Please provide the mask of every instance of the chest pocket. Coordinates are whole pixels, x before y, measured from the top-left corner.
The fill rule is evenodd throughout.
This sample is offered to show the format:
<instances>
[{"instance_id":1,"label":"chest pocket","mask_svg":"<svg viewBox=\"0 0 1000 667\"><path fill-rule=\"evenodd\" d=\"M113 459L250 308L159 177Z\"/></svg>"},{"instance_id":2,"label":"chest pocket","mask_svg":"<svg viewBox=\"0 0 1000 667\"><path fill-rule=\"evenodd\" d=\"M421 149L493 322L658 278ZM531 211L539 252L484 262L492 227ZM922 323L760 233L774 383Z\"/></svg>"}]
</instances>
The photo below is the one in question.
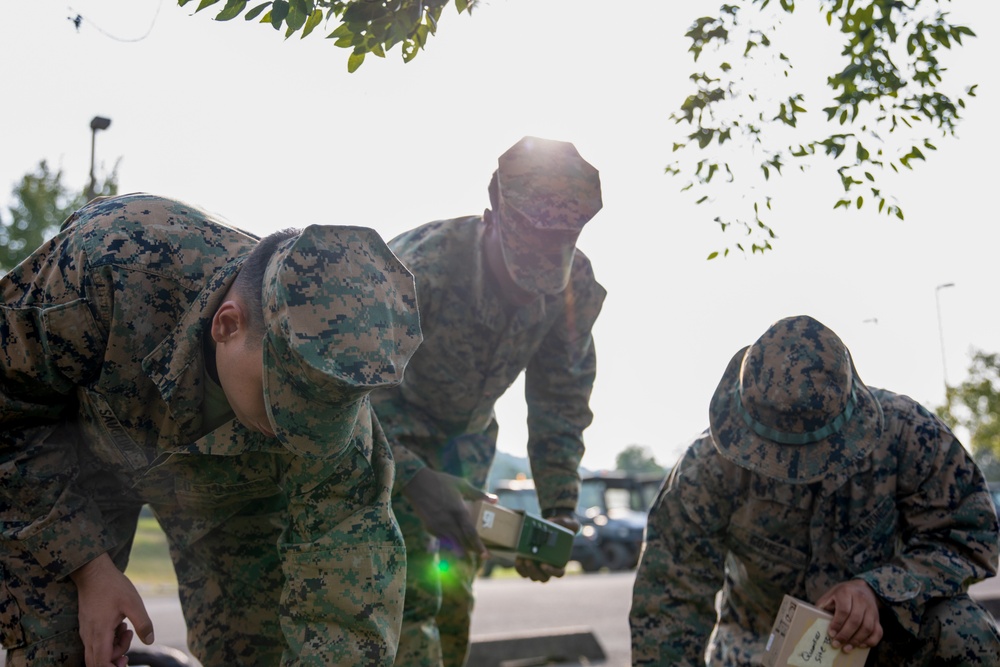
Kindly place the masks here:
<instances>
[{"instance_id":1,"label":"chest pocket","mask_svg":"<svg viewBox=\"0 0 1000 667\"><path fill-rule=\"evenodd\" d=\"M731 557L739 565L730 569L730 575L741 580L741 585L776 591L795 590L809 562L811 550L809 536L812 502L812 494L807 486L772 484L767 480L754 480L751 484L745 502L735 511L729 526L729 546Z\"/></svg>"},{"instance_id":2,"label":"chest pocket","mask_svg":"<svg viewBox=\"0 0 1000 667\"><path fill-rule=\"evenodd\" d=\"M842 537L834 543L834 551L840 561L855 575L888 562L898 550L899 531L898 527L899 517L894 498L889 496L882 499L870 512L865 515Z\"/></svg>"}]
</instances>

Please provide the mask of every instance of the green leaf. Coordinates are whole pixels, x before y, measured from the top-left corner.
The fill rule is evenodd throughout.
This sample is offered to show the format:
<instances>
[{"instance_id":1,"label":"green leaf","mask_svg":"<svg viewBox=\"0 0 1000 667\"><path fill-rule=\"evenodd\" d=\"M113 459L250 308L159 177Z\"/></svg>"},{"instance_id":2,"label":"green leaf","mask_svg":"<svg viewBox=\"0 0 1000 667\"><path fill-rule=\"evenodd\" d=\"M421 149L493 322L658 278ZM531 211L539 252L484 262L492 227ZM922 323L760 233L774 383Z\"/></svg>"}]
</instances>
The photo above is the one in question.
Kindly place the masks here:
<instances>
[{"instance_id":1,"label":"green leaf","mask_svg":"<svg viewBox=\"0 0 1000 667\"><path fill-rule=\"evenodd\" d=\"M861 209L863 204L863 197L859 195L856 201L856 205L858 209Z\"/></svg>"},{"instance_id":2,"label":"green leaf","mask_svg":"<svg viewBox=\"0 0 1000 667\"><path fill-rule=\"evenodd\" d=\"M718 251L713 251L707 256L706 260L711 260L715 258L719 255Z\"/></svg>"},{"instance_id":3,"label":"green leaf","mask_svg":"<svg viewBox=\"0 0 1000 667\"><path fill-rule=\"evenodd\" d=\"M851 203L849 200L844 200L842 199L837 202L834 206L834 210L842 206L846 208L849 208Z\"/></svg>"},{"instance_id":4,"label":"green leaf","mask_svg":"<svg viewBox=\"0 0 1000 667\"><path fill-rule=\"evenodd\" d=\"M365 58L365 52L354 52L349 56L348 61L348 72L351 73L355 72L361 65Z\"/></svg>"},{"instance_id":5,"label":"green leaf","mask_svg":"<svg viewBox=\"0 0 1000 667\"><path fill-rule=\"evenodd\" d=\"M279 30L281 26L288 14L289 10L289 4L287 0L274 0L270 13L270 23L275 30Z\"/></svg>"},{"instance_id":6,"label":"green leaf","mask_svg":"<svg viewBox=\"0 0 1000 667\"><path fill-rule=\"evenodd\" d=\"M327 38L334 38L353 37L354 33L350 26L346 23L342 23L327 36Z\"/></svg>"},{"instance_id":7,"label":"green leaf","mask_svg":"<svg viewBox=\"0 0 1000 667\"><path fill-rule=\"evenodd\" d=\"M310 34L321 22L323 18L323 11L317 8L312 11L303 28L303 31L301 37L304 38Z\"/></svg>"},{"instance_id":8,"label":"green leaf","mask_svg":"<svg viewBox=\"0 0 1000 667\"><path fill-rule=\"evenodd\" d=\"M304 0L293 0L290 4L290 8L285 21L289 29L286 37L303 27L308 17L308 12L304 12L300 11L300 7L304 6Z\"/></svg>"},{"instance_id":9,"label":"green leaf","mask_svg":"<svg viewBox=\"0 0 1000 667\"><path fill-rule=\"evenodd\" d=\"M216 21L228 21L240 15L247 5L247 0L228 0L226 5L223 9L216 17Z\"/></svg>"},{"instance_id":10,"label":"green leaf","mask_svg":"<svg viewBox=\"0 0 1000 667\"><path fill-rule=\"evenodd\" d=\"M215 4L221 0L201 0L196 10L196 13L210 6Z\"/></svg>"},{"instance_id":11,"label":"green leaf","mask_svg":"<svg viewBox=\"0 0 1000 667\"><path fill-rule=\"evenodd\" d=\"M247 13L244 18L248 21L254 20L259 14L272 4L268 1L256 6Z\"/></svg>"},{"instance_id":12,"label":"green leaf","mask_svg":"<svg viewBox=\"0 0 1000 667\"><path fill-rule=\"evenodd\" d=\"M468 0L455 0L456 9L460 13L467 10L469 6Z\"/></svg>"}]
</instances>

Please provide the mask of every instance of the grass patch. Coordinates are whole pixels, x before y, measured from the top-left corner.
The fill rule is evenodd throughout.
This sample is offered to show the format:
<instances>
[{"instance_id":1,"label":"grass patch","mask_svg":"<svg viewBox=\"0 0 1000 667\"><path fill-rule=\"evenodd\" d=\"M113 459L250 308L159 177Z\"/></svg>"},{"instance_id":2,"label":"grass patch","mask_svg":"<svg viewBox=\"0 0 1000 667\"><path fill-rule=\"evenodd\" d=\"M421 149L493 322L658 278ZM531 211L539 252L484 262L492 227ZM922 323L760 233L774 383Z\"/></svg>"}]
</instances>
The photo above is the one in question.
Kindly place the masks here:
<instances>
[{"instance_id":1,"label":"grass patch","mask_svg":"<svg viewBox=\"0 0 1000 667\"><path fill-rule=\"evenodd\" d=\"M177 588L177 580L169 554L166 537L155 518L145 512L140 516L126 573L129 579L138 587Z\"/></svg>"}]
</instances>

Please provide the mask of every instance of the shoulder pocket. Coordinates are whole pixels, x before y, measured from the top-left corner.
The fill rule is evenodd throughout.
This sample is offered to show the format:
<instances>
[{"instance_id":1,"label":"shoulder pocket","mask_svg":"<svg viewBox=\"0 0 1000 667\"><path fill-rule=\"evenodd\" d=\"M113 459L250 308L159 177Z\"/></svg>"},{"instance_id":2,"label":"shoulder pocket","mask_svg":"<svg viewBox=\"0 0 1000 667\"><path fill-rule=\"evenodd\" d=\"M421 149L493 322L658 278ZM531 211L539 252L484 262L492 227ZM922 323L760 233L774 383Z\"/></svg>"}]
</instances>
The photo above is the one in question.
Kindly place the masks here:
<instances>
[{"instance_id":1,"label":"shoulder pocket","mask_svg":"<svg viewBox=\"0 0 1000 667\"><path fill-rule=\"evenodd\" d=\"M64 393L75 385L83 384L100 370L106 337L94 318L87 302L81 298L67 303L46 307L30 307L14 308L0 305L0 328L3 332L3 342L5 362L11 374L35 378L42 383Z\"/></svg>"}]
</instances>

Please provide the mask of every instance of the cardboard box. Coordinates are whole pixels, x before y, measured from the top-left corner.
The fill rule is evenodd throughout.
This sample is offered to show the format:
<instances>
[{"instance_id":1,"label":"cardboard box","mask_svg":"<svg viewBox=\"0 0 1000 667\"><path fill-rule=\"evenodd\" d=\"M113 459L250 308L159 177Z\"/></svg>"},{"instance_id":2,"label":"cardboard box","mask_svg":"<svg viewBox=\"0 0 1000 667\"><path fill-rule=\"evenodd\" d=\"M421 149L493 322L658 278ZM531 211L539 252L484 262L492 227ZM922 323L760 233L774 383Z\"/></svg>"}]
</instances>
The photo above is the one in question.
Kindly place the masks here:
<instances>
[{"instance_id":1,"label":"cardboard box","mask_svg":"<svg viewBox=\"0 0 1000 667\"><path fill-rule=\"evenodd\" d=\"M532 559L563 568L569 560L572 550L574 534L564 527L531 514L482 501L477 501L470 504L470 512L475 522L478 534L493 555L510 558L521 557Z\"/></svg>"},{"instance_id":2,"label":"cardboard box","mask_svg":"<svg viewBox=\"0 0 1000 667\"><path fill-rule=\"evenodd\" d=\"M869 652L869 648L854 648L849 654L833 647L827 634L832 614L791 596L785 595L768 640L765 661L766 667L863 667Z\"/></svg>"},{"instance_id":3,"label":"cardboard box","mask_svg":"<svg viewBox=\"0 0 1000 667\"><path fill-rule=\"evenodd\" d=\"M483 501L476 501L470 505L470 510L480 537L487 546L497 546L512 550L517 547L521 532L523 520L523 515L519 512L497 505L487 503Z\"/></svg>"}]
</instances>

